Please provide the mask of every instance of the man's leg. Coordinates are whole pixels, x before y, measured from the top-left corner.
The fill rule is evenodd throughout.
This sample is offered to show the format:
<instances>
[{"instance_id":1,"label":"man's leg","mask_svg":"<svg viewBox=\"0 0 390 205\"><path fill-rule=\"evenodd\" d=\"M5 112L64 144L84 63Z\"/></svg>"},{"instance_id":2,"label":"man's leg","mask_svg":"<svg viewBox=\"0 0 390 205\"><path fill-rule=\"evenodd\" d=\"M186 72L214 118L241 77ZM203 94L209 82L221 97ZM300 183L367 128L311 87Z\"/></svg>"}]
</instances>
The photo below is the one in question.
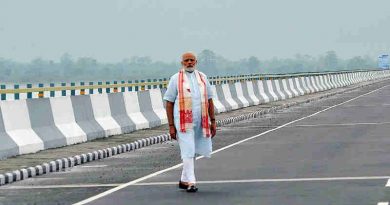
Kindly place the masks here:
<instances>
[{"instance_id":1,"label":"man's leg","mask_svg":"<svg viewBox=\"0 0 390 205\"><path fill-rule=\"evenodd\" d=\"M183 158L183 168L181 177L181 181L185 183L191 184L195 184L196 182L196 180L194 170L194 158Z\"/></svg>"},{"instance_id":2,"label":"man's leg","mask_svg":"<svg viewBox=\"0 0 390 205\"><path fill-rule=\"evenodd\" d=\"M194 131L192 130L187 130L187 132L183 133L182 132L178 132L178 140L180 148L181 153L181 157L183 161L183 167L181 179L179 183L179 188L183 189L187 189L187 192L195 192L198 190L195 186L196 178L195 180L194 168L195 146Z\"/></svg>"},{"instance_id":3,"label":"man's leg","mask_svg":"<svg viewBox=\"0 0 390 205\"><path fill-rule=\"evenodd\" d=\"M182 172L181 181L179 185L180 188L184 188L188 191L186 192L197 192L198 188L195 185L196 182L194 170L194 164L195 158L191 157L193 158L183 158L183 168ZM180 185L181 184L183 185Z\"/></svg>"}]
</instances>

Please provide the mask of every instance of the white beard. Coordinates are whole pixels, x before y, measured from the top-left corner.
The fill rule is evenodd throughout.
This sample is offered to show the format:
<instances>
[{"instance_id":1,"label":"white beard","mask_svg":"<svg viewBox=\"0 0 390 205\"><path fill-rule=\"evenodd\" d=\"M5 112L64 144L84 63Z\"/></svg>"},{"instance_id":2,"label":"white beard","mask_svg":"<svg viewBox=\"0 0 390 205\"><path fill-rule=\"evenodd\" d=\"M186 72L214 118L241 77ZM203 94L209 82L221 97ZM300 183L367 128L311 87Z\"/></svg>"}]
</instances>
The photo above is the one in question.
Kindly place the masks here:
<instances>
[{"instance_id":1,"label":"white beard","mask_svg":"<svg viewBox=\"0 0 390 205\"><path fill-rule=\"evenodd\" d=\"M185 69L184 67L185 71L190 72L190 73L194 71L195 69L195 67L189 68L185 67Z\"/></svg>"}]
</instances>

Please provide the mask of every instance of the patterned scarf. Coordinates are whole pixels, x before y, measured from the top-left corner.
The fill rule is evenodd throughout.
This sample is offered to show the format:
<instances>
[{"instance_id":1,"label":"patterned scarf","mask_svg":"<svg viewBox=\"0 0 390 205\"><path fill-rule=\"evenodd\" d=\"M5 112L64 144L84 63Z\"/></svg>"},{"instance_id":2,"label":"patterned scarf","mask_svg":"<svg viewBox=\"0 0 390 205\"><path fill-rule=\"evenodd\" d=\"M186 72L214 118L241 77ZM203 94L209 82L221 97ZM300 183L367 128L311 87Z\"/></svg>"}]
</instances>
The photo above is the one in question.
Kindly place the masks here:
<instances>
[{"instance_id":1,"label":"patterned scarf","mask_svg":"<svg viewBox=\"0 0 390 205\"><path fill-rule=\"evenodd\" d=\"M193 129L193 121L192 104L192 100L190 87L190 83L185 73L185 69L184 68L179 71L178 82L179 107L180 119L180 131L185 133L187 129ZM193 70L196 77L200 92L201 96L201 124L204 137L211 137L208 115L208 97L206 85L206 81L202 75L197 70Z\"/></svg>"}]
</instances>

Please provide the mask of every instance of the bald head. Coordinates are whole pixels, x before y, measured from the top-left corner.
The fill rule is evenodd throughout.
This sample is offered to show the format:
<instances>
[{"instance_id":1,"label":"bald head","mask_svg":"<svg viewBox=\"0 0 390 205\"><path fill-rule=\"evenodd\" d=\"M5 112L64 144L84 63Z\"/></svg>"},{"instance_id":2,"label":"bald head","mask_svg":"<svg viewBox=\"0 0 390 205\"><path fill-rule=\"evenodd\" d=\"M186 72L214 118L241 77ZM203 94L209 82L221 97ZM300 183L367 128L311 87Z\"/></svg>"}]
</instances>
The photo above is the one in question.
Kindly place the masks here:
<instances>
[{"instance_id":1,"label":"bald head","mask_svg":"<svg viewBox=\"0 0 390 205\"><path fill-rule=\"evenodd\" d=\"M182 55L182 59L181 63L185 69L189 70L187 71L193 70L197 62L196 57L196 55L192 52L186 52Z\"/></svg>"}]
</instances>

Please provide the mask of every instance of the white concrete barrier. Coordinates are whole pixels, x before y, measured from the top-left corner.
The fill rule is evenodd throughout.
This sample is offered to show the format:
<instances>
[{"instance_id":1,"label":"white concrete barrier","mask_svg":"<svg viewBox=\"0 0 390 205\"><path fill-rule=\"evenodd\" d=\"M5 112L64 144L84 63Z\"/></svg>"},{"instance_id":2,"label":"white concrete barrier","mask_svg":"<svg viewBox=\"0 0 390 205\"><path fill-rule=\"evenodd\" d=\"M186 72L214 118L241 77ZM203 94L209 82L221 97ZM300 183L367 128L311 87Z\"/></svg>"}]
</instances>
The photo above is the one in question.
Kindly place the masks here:
<instances>
[{"instance_id":1,"label":"white concrete barrier","mask_svg":"<svg viewBox=\"0 0 390 205\"><path fill-rule=\"evenodd\" d=\"M214 86L216 92L214 93L218 94L216 96L218 97L218 101L222 104L224 108L222 109L225 111L229 111L233 109L231 105L227 100L227 98L225 98L225 96L223 88L221 84L219 84Z\"/></svg>"},{"instance_id":2,"label":"white concrete barrier","mask_svg":"<svg viewBox=\"0 0 390 205\"><path fill-rule=\"evenodd\" d=\"M243 108L244 107L248 107L250 104L246 98L244 96L241 84L241 82L237 82L235 83L234 83L236 95L239 101L241 102Z\"/></svg>"},{"instance_id":3,"label":"white concrete barrier","mask_svg":"<svg viewBox=\"0 0 390 205\"><path fill-rule=\"evenodd\" d=\"M160 89L150 89L152 90L148 90L150 95L152 106L153 110L159 118L161 122L161 124L165 124L169 122L168 121L166 113L162 99L162 97Z\"/></svg>"},{"instance_id":4,"label":"white concrete barrier","mask_svg":"<svg viewBox=\"0 0 390 205\"><path fill-rule=\"evenodd\" d=\"M305 94L310 94L311 92L311 91L308 86L306 81L306 77L299 77L299 81L302 86L304 93Z\"/></svg>"},{"instance_id":5,"label":"white concrete barrier","mask_svg":"<svg viewBox=\"0 0 390 205\"><path fill-rule=\"evenodd\" d=\"M28 110L26 103L26 100L19 100L15 101L4 101L0 102L0 104L4 126L6 132L19 147L19 154L33 153L44 149L44 144L40 137L32 130Z\"/></svg>"},{"instance_id":6,"label":"white concrete barrier","mask_svg":"<svg viewBox=\"0 0 390 205\"><path fill-rule=\"evenodd\" d=\"M282 79L281 81L283 86L283 89L286 93L288 98L290 98L294 97L292 91L290 91L290 89L288 87L286 79Z\"/></svg>"},{"instance_id":7,"label":"white concrete barrier","mask_svg":"<svg viewBox=\"0 0 390 205\"><path fill-rule=\"evenodd\" d=\"M324 75L322 79L328 90L331 89L332 89L332 87L330 83L329 75Z\"/></svg>"},{"instance_id":8,"label":"white concrete barrier","mask_svg":"<svg viewBox=\"0 0 390 205\"><path fill-rule=\"evenodd\" d=\"M279 100L283 100L287 98L287 97L282 90L280 85L280 81L279 79L277 80L273 80L274 85L275 83L276 90L276 94L280 96Z\"/></svg>"},{"instance_id":9,"label":"white concrete barrier","mask_svg":"<svg viewBox=\"0 0 390 205\"><path fill-rule=\"evenodd\" d=\"M255 83L254 89L255 91L255 96L256 94L258 98L263 100L264 103L267 103L271 101L269 95L270 97L270 93L265 91L265 88L264 87L265 81L261 80L253 82Z\"/></svg>"},{"instance_id":10,"label":"white concrete barrier","mask_svg":"<svg viewBox=\"0 0 390 205\"><path fill-rule=\"evenodd\" d=\"M297 77L295 77L294 80L296 87L299 93L299 95L304 95L305 93L303 86L301 83L299 78Z\"/></svg>"},{"instance_id":11,"label":"white concrete barrier","mask_svg":"<svg viewBox=\"0 0 390 205\"><path fill-rule=\"evenodd\" d=\"M334 81L335 85L336 83L336 88L342 87L343 86L341 82L340 77L338 74L334 74L333 76L332 74L332 77Z\"/></svg>"},{"instance_id":12,"label":"white concrete barrier","mask_svg":"<svg viewBox=\"0 0 390 205\"><path fill-rule=\"evenodd\" d=\"M311 76L309 77L312 87L314 88L314 92L319 92L320 90L320 89L317 84L315 80L315 76Z\"/></svg>"},{"instance_id":13,"label":"white concrete barrier","mask_svg":"<svg viewBox=\"0 0 390 205\"><path fill-rule=\"evenodd\" d=\"M300 95L299 91L298 90L299 87L298 86L295 81L296 78L289 78L288 81L289 88L291 89L293 96L294 97L296 97Z\"/></svg>"},{"instance_id":14,"label":"white concrete barrier","mask_svg":"<svg viewBox=\"0 0 390 205\"><path fill-rule=\"evenodd\" d=\"M2 112L1 107L0 105L0 142L1 140L0 147L0 159L6 158L8 156L12 156L19 155L19 147L17 143L7 134L5 129L4 126L4 122L3 117L1 114Z\"/></svg>"},{"instance_id":15,"label":"white concrete barrier","mask_svg":"<svg viewBox=\"0 0 390 205\"><path fill-rule=\"evenodd\" d=\"M140 110L140 105L138 99L137 93L135 92L124 92L123 95L127 114L131 120L135 123L136 127L137 130L149 128L149 124L148 120L144 117Z\"/></svg>"},{"instance_id":16,"label":"white concrete barrier","mask_svg":"<svg viewBox=\"0 0 390 205\"><path fill-rule=\"evenodd\" d=\"M254 105L256 105L260 104L260 99L256 97L255 93L254 92L254 88L253 81L248 81L244 82L246 83L248 94L250 99L253 101Z\"/></svg>"},{"instance_id":17,"label":"white concrete barrier","mask_svg":"<svg viewBox=\"0 0 390 205\"><path fill-rule=\"evenodd\" d=\"M89 95L91 99L92 106L93 112L95 119L104 130L105 132L105 137L111 136L114 135L122 134L121 129L119 125L114 119L111 114L111 112L108 98L107 93L104 93L100 94L95 94Z\"/></svg>"},{"instance_id":18,"label":"white concrete barrier","mask_svg":"<svg viewBox=\"0 0 390 205\"><path fill-rule=\"evenodd\" d=\"M228 84L223 84L221 85L225 99L229 104L231 107L231 109L238 109L239 107L238 103L233 99L231 94L230 89Z\"/></svg>"},{"instance_id":19,"label":"white concrete barrier","mask_svg":"<svg viewBox=\"0 0 390 205\"><path fill-rule=\"evenodd\" d=\"M305 77L305 81L310 91L310 93L315 93L316 91L316 90L313 86L312 81L311 83L311 78L309 77Z\"/></svg>"},{"instance_id":20,"label":"white concrete barrier","mask_svg":"<svg viewBox=\"0 0 390 205\"><path fill-rule=\"evenodd\" d=\"M87 141L87 136L84 132L76 122L75 120L74 113L71 100L69 96L60 97L50 98L51 110L52 108L54 122L56 126L62 133L66 137L67 145L79 143Z\"/></svg>"},{"instance_id":21,"label":"white concrete barrier","mask_svg":"<svg viewBox=\"0 0 390 205\"><path fill-rule=\"evenodd\" d=\"M272 85L272 81L270 80L266 80L266 88L267 86L266 92L269 93L272 98L271 101L278 101L279 99L279 98L276 94Z\"/></svg>"},{"instance_id":22,"label":"white concrete barrier","mask_svg":"<svg viewBox=\"0 0 390 205\"><path fill-rule=\"evenodd\" d=\"M226 108L225 107L221 102L219 99L218 93L217 92L216 87L217 86L213 85L212 84L211 89L214 95L213 96L213 101L215 109L216 112L219 113L226 112Z\"/></svg>"}]
</instances>

